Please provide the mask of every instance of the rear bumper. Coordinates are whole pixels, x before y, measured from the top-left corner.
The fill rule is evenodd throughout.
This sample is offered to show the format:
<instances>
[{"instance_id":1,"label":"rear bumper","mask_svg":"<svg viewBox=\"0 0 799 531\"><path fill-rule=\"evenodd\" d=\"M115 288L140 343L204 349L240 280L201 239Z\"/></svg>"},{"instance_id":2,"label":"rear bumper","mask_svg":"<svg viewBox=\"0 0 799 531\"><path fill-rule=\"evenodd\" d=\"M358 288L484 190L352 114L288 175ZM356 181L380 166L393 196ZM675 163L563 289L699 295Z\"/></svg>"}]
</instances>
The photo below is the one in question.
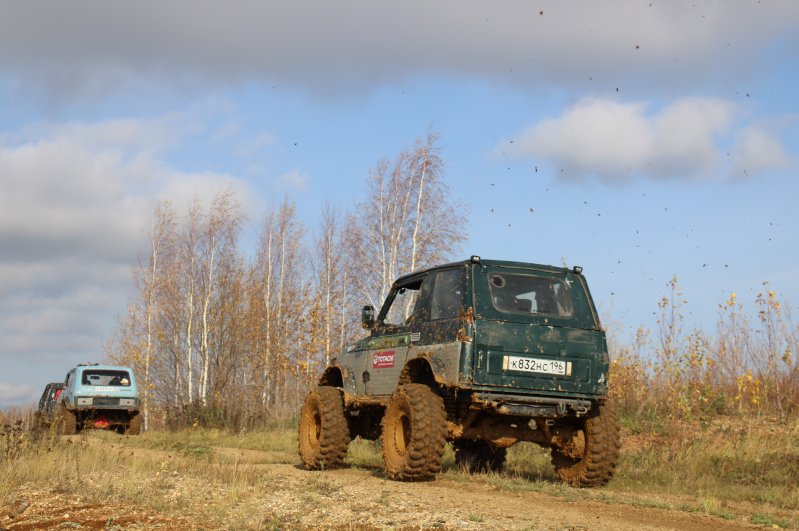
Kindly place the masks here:
<instances>
[{"instance_id":1,"label":"rear bumper","mask_svg":"<svg viewBox=\"0 0 799 531\"><path fill-rule=\"evenodd\" d=\"M487 391L476 391L473 395L473 401L484 407L492 408L496 413L504 415L531 417L557 418L569 415L582 416L588 413L597 399L574 397L570 398L499 393Z\"/></svg>"},{"instance_id":2,"label":"rear bumper","mask_svg":"<svg viewBox=\"0 0 799 531\"><path fill-rule=\"evenodd\" d=\"M80 405L72 411L81 412L98 412L105 411L126 412L131 414L135 414L139 412L139 409L136 407L132 408L127 406L84 406Z\"/></svg>"},{"instance_id":3,"label":"rear bumper","mask_svg":"<svg viewBox=\"0 0 799 531\"><path fill-rule=\"evenodd\" d=\"M74 398L74 405L76 409L81 410L139 410L139 399L135 397L120 397L83 395L79 395Z\"/></svg>"}]
</instances>

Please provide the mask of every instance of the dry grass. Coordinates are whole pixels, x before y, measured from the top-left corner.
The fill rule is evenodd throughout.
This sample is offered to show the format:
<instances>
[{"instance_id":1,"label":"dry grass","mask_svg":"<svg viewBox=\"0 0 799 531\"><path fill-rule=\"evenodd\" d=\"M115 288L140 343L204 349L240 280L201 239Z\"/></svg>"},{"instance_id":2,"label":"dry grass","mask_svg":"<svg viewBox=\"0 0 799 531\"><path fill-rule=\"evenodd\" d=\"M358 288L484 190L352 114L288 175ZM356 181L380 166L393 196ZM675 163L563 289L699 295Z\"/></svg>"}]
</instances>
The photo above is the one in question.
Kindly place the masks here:
<instances>
[{"instance_id":1,"label":"dry grass","mask_svg":"<svg viewBox=\"0 0 799 531\"><path fill-rule=\"evenodd\" d=\"M673 422L665 426L657 425L637 426L635 433L627 427L623 429L621 462L613 481L605 489L576 491L558 483L550 465L548 451L532 444L519 444L510 449L506 466L502 474L488 475L487 480L498 487L509 490L532 490L570 499L577 497L638 506L670 508L728 518L746 514L753 523L767 523L785 528L799 528L799 418L788 421L745 416L741 417L718 417L709 422ZM446 476L456 478L461 472L450 468Z\"/></svg>"},{"instance_id":2,"label":"dry grass","mask_svg":"<svg viewBox=\"0 0 799 531\"><path fill-rule=\"evenodd\" d=\"M728 502L760 504L782 510L799 511L799 420L784 421L751 417L718 417L710 421L672 422L669 430L659 434L647 430L627 437L628 447L624 452L624 466L618 482L619 487L631 490L645 488L647 492L660 492L672 494L691 494L721 503Z\"/></svg>"},{"instance_id":3,"label":"dry grass","mask_svg":"<svg viewBox=\"0 0 799 531\"><path fill-rule=\"evenodd\" d=\"M6 504L16 490L30 486L70 494L79 494L85 502L99 504L121 502L170 514L195 514L211 527L269 528L280 525L285 514L276 510L253 523L254 502L270 498L286 479L264 467L273 463L296 465L296 431L292 425L261 432L233 434L215 430L192 430L177 432L152 432L139 437L122 437L109 432L93 432L70 437L45 436L35 440L23 433L16 439L0 438L0 503ZM654 424L627 418L624 423L622 461L615 478L605 489L578 490L558 484L550 467L548 451L528 443L511 447L503 473L469 476L457 468L451 448L447 447L442 478L457 482L484 482L502 490L537 492L570 500L588 499L625 505L668 508L729 518L744 517L753 523L788 528L799 526L799 420L783 421L746 416L718 417L709 422ZM351 466L381 472L382 458L379 443L357 439L352 443L347 461ZM300 485L285 485L308 503L328 499L331 489L340 488L318 475Z\"/></svg>"},{"instance_id":4,"label":"dry grass","mask_svg":"<svg viewBox=\"0 0 799 531\"><path fill-rule=\"evenodd\" d=\"M793 321L789 305L784 305L775 291L765 290L756 296L753 311L746 307L733 292L720 306L720 315L714 331L708 332L700 329L683 330L688 301L683 296L676 277L668 283L669 291L659 302L657 329L653 332L640 326L631 340L622 340L623 325L608 318L608 343L613 362L611 368L611 394L624 414L635 417L643 415L681 419L711 417L721 414L758 415L790 419L799 415L799 327Z\"/></svg>"},{"instance_id":5,"label":"dry grass","mask_svg":"<svg viewBox=\"0 0 799 531\"><path fill-rule=\"evenodd\" d=\"M85 503L123 503L167 513L201 515L204 521L220 527L226 522L249 521L249 513L239 511L249 499L267 496L275 485L269 473L252 466L245 466L241 454L216 451L215 447L234 440L241 443L240 447L259 444L285 446L283 434L264 433L252 438L231 436L219 433L161 433L140 437L122 437L109 432L92 432L76 436L60 438L54 445L43 440L40 447L33 445L26 451L18 454L8 466L0 466L0 502L5 502L16 489L25 486L50 489L57 493L79 494ZM281 452L284 460L290 456Z\"/></svg>"}]
</instances>

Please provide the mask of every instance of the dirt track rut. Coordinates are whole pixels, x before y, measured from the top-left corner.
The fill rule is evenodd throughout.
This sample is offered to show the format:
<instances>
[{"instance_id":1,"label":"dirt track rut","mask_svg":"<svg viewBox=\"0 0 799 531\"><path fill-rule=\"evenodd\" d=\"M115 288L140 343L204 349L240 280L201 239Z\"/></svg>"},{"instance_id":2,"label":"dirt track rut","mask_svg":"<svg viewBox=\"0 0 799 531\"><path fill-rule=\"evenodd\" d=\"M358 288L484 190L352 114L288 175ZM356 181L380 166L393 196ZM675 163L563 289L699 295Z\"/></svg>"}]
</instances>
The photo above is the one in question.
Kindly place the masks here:
<instances>
[{"instance_id":1,"label":"dirt track rut","mask_svg":"<svg viewBox=\"0 0 799 531\"><path fill-rule=\"evenodd\" d=\"M719 529L763 529L742 519L730 520L680 510L655 508L651 496L639 506L629 503L608 502L589 499L578 489L567 489L557 495L526 490L501 489L479 475L461 481L444 478L422 483L405 483L388 480L380 468L347 468L317 472L302 470L295 456L274 452L215 447L217 453L227 458L234 457L237 468L255 470L269 486L268 492L232 496L229 486L211 484L196 475L174 474L170 476L165 497L175 504L156 511L124 504L87 504L76 496L38 490L21 491L19 498L30 500L30 507L12 520L5 516L13 507L0 507L0 529L219 529L234 528L270 529L281 528L372 529L438 528L443 529L538 529L578 530L669 529L694 530ZM202 497L203 503L188 511L180 501L182 496ZM238 513L235 527L225 524L225 510ZM203 518L202 507L216 506L215 518ZM219 515L219 507L228 499L236 499ZM150 449L135 449L134 452L162 452ZM609 498L620 495L616 490Z\"/></svg>"}]
</instances>

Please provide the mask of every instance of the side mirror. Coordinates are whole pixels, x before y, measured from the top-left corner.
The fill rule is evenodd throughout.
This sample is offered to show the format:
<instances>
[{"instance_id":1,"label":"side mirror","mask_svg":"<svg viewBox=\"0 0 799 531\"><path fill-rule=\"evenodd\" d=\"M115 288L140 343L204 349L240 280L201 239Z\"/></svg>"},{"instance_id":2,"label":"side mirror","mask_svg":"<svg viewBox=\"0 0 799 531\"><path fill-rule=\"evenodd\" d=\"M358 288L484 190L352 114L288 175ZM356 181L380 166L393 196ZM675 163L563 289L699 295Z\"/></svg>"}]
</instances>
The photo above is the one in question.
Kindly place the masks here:
<instances>
[{"instance_id":1,"label":"side mirror","mask_svg":"<svg viewBox=\"0 0 799 531\"><path fill-rule=\"evenodd\" d=\"M362 308L361 323L363 328L368 329L373 328L375 319L375 311L374 307L370 305L367 305Z\"/></svg>"}]
</instances>

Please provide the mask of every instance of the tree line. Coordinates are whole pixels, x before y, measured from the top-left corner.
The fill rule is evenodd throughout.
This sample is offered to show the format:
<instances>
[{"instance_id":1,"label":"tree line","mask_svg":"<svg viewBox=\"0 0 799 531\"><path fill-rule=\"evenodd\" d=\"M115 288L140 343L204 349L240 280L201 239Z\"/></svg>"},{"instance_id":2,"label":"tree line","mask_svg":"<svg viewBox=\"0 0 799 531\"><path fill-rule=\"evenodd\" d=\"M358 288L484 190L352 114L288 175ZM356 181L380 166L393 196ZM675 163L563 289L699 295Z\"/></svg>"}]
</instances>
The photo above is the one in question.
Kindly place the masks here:
<instances>
[{"instance_id":1,"label":"tree line","mask_svg":"<svg viewBox=\"0 0 799 531\"><path fill-rule=\"evenodd\" d=\"M347 212L324 206L317 226L308 228L298 219L295 207L288 199L263 214L254 249L241 249L241 231L246 221L233 191L223 189L206 205L195 199L182 213L168 201L156 205L149 233L149 248L133 271L134 296L105 350L112 361L134 367L143 397L145 429L202 424L236 429L257 427L294 416L307 390L335 353L363 335L359 318L362 305L380 306L396 276L450 260L464 240L465 217L445 182L438 136L429 134L392 158L379 161L364 179L364 187ZM657 335L640 326L631 341L619 338L623 325L605 318L611 357L611 394L622 414L678 417L752 412L784 417L799 411L799 329L772 289L761 292L756 299L756 316L751 319L734 294L720 306L721 314L715 331L683 330L682 296L675 276L658 306Z\"/></svg>"},{"instance_id":2,"label":"tree line","mask_svg":"<svg viewBox=\"0 0 799 531\"><path fill-rule=\"evenodd\" d=\"M149 233L149 249L133 270L134 294L106 348L110 360L134 367L141 390L145 429L198 423L237 429L256 426L295 415L305 393L334 354L363 334L359 323L360 309L365 303L379 307L396 276L449 260L464 239L464 217L455 215L460 204L450 196L445 180L438 136L432 132L392 158L379 161L368 174L362 196L353 202L352 211L338 211L329 205L324 206L319 224L310 230L298 218L294 204L288 200L264 213L254 249L241 249L241 232L246 219L232 190L219 191L207 206L196 199L181 213L169 201L156 205Z\"/></svg>"}]
</instances>

